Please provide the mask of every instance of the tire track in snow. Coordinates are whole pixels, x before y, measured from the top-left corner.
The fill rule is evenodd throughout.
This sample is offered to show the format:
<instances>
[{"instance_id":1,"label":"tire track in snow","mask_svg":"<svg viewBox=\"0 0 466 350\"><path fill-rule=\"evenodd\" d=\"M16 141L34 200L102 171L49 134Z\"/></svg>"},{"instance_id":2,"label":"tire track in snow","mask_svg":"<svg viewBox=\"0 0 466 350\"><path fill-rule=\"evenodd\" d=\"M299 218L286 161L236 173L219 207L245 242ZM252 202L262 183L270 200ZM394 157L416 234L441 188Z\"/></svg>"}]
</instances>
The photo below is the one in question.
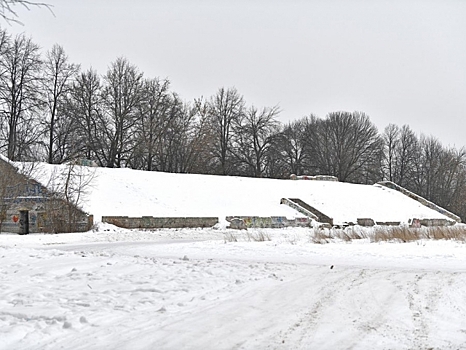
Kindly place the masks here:
<instances>
[{"instance_id":1,"label":"tire track in snow","mask_svg":"<svg viewBox=\"0 0 466 350\"><path fill-rule=\"evenodd\" d=\"M393 282L406 301L412 324L412 328L406 330L405 338L408 340L409 348L418 349L458 349L455 345L441 337L436 337L432 334L438 326L438 313L445 308L445 301L442 299L451 294L449 288L454 281L456 273L438 272L408 272L404 280L394 277ZM442 343L438 348L435 343ZM465 314L464 309L462 314Z\"/></svg>"},{"instance_id":2,"label":"tire track in snow","mask_svg":"<svg viewBox=\"0 0 466 350\"><path fill-rule=\"evenodd\" d=\"M429 328L428 324L425 319L426 315L425 315L427 306L422 304L422 301L420 297L419 284L426 276L426 273L422 273L420 274L416 274L413 281L407 283L407 299L409 304L409 308L412 314L412 319L414 324L413 339L413 347L421 349L428 348L428 340Z\"/></svg>"},{"instance_id":3,"label":"tire track in snow","mask_svg":"<svg viewBox=\"0 0 466 350\"><path fill-rule=\"evenodd\" d=\"M364 270L359 272L347 269L341 272L337 271L328 272L333 274L330 279L328 276L321 276L320 284L324 278L326 283L313 295L312 306L298 316L292 326L277 336L277 345L271 348L276 349L286 349L288 343L308 344L302 348L304 349L312 342L313 336L319 326L319 323L326 308L334 304L337 298L341 297L341 295L355 283L360 283L360 279L364 274Z\"/></svg>"},{"instance_id":4,"label":"tire track in snow","mask_svg":"<svg viewBox=\"0 0 466 350\"><path fill-rule=\"evenodd\" d=\"M378 344L378 349L410 348L408 349L430 349L429 340L430 324L427 315L436 309L441 291L438 285L427 283L421 286L419 284L427 274L432 281L438 281L439 276L434 276L434 273L395 272L384 270L350 269L345 271L346 275L337 282L325 285L319 290L318 297L310 308L299 316L297 321L278 337L271 349L288 349L285 344L301 344L296 349L316 348L321 349L366 349L372 347L375 340ZM333 319L341 328L336 327L332 332L325 333ZM404 315L410 316L408 321Z\"/></svg>"}]
</instances>

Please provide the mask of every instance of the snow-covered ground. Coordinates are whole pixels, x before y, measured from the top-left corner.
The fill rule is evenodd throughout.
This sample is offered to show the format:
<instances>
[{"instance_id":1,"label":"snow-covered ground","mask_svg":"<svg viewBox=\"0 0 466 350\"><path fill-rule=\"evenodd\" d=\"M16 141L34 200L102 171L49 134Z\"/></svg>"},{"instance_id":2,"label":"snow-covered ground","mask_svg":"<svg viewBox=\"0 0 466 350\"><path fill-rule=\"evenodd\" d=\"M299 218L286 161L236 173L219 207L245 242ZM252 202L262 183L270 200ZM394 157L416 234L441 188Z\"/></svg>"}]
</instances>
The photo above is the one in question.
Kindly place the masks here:
<instances>
[{"instance_id":1,"label":"snow-covered ground","mask_svg":"<svg viewBox=\"0 0 466 350\"><path fill-rule=\"evenodd\" d=\"M54 235L34 234L23 236L0 233L0 349L329 349L466 349L466 246L463 242L422 240L410 243L330 240L329 244L316 244L311 228L298 228L231 231L220 225L216 228L145 231L125 230L99 222L93 232ZM432 215L426 208L394 191L377 187L325 182L259 179L137 172L127 169L98 169L83 207L99 220L102 215L155 216L297 215L292 209L279 204L282 197L299 198L324 207L336 220L347 221L361 215L383 221L406 219ZM44 179L64 167L40 165ZM92 168L83 171L94 173Z\"/></svg>"},{"instance_id":2,"label":"snow-covered ground","mask_svg":"<svg viewBox=\"0 0 466 350\"><path fill-rule=\"evenodd\" d=\"M32 234L27 236L0 234L0 349L459 349L466 348L466 245L460 242L423 240L411 243L371 243L367 240L335 241L328 244L312 244L311 230L302 228L238 231L220 229L131 231L100 224L94 232L53 235ZM255 241L250 237L264 236L271 241Z\"/></svg>"}]
</instances>

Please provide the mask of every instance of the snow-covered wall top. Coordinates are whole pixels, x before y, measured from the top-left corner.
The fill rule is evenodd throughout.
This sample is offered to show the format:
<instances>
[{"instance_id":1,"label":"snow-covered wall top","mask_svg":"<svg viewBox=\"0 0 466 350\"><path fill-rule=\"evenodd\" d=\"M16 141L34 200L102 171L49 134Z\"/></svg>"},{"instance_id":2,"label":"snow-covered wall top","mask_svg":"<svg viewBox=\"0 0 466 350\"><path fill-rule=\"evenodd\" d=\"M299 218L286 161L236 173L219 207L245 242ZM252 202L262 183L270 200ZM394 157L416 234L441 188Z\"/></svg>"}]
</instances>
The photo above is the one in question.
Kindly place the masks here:
<instances>
[{"instance_id":1,"label":"snow-covered wall top","mask_svg":"<svg viewBox=\"0 0 466 350\"><path fill-rule=\"evenodd\" d=\"M447 219L447 217L394 190L385 187L325 181L300 181L204 175L149 172L126 169L88 168L90 173L95 171L94 179L82 206L88 212L95 215L95 221L100 221L103 215L116 216L144 216L167 217L190 216L218 216L222 221L227 216L286 216L290 218L303 215L280 203L281 198L298 198L334 219L334 223L355 222L359 218L370 218L376 221L394 221L407 222L412 218ZM52 172L58 173L65 165L55 165L41 164L38 180L46 184Z\"/></svg>"}]
</instances>

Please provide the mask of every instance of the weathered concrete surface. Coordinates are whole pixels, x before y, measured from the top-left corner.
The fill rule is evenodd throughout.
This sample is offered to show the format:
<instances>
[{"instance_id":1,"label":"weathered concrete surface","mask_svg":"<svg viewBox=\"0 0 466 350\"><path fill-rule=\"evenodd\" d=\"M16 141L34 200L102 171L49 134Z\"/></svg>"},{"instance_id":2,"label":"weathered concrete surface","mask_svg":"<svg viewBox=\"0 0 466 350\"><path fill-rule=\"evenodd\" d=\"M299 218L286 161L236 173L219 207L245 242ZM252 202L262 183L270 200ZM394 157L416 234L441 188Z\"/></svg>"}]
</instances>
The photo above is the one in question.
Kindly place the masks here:
<instances>
[{"instance_id":1,"label":"weathered concrete surface","mask_svg":"<svg viewBox=\"0 0 466 350\"><path fill-rule=\"evenodd\" d=\"M119 227L131 229L136 228L148 229L163 228L194 228L213 227L219 222L218 217L152 217L148 216L138 217L116 216L102 216L102 222L110 223Z\"/></svg>"}]
</instances>

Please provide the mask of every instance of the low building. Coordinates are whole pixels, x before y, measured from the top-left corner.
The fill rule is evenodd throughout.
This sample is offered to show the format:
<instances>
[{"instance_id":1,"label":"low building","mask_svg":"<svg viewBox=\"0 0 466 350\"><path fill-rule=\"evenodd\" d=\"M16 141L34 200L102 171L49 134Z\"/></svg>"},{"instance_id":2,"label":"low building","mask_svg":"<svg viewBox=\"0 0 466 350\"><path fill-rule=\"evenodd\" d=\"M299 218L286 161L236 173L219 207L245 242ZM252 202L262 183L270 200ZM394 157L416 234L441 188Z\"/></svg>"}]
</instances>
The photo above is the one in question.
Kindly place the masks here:
<instances>
[{"instance_id":1,"label":"low building","mask_svg":"<svg viewBox=\"0 0 466 350\"><path fill-rule=\"evenodd\" d=\"M0 157L0 232L7 232L23 234L43 232L55 233L88 231L92 226L94 218L61 197L59 193L53 193L40 183L31 178L17 169L14 164L10 163L7 159Z\"/></svg>"}]
</instances>

